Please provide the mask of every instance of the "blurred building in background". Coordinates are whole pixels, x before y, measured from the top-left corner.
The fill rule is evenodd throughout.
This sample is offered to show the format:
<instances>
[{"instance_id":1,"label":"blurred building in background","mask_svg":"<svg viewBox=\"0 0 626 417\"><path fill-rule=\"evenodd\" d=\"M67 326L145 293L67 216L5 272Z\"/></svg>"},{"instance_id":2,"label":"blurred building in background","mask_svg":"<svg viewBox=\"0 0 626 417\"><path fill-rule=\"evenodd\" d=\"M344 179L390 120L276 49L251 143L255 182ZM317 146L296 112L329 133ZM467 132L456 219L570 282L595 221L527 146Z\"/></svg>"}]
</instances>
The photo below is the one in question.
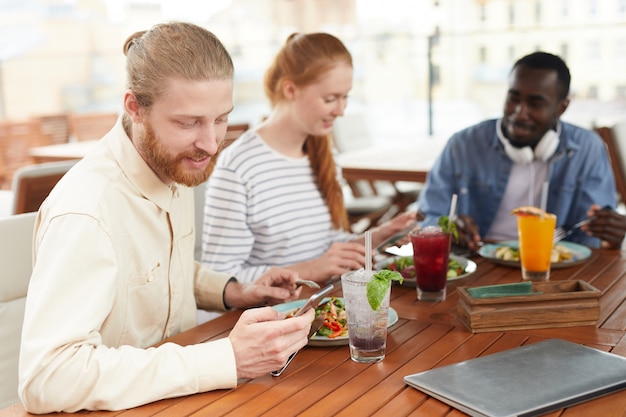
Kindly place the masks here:
<instances>
[{"instance_id":1,"label":"blurred building in background","mask_svg":"<svg viewBox=\"0 0 626 417\"><path fill-rule=\"evenodd\" d=\"M363 112L374 139L403 141L428 135L443 136L482 119L500 114L506 90L508 71L516 59L535 50L542 50L561 55L571 68L573 101L563 119L588 127L598 124L608 124L626 116L626 0L384 0L312 0L0 0L0 120L66 112L119 111L125 82L122 47L126 38L135 31L147 29L155 23L177 20L191 21L212 30L227 46L235 63L235 110L231 119L256 124L268 111L262 84L263 74L277 50L291 32L326 31L340 37L352 52L355 65L354 86L348 108L348 112Z\"/></svg>"}]
</instances>

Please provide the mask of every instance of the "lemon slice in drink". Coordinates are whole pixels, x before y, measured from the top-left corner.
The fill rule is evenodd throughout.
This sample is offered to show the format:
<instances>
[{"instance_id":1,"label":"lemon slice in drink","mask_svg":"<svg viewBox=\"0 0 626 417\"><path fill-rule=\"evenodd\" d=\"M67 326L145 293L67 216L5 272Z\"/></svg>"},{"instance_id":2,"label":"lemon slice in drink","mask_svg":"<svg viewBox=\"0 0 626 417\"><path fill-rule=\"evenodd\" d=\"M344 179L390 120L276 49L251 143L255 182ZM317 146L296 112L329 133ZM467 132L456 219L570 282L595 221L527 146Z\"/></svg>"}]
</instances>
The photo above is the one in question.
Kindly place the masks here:
<instances>
[{"instance_id":1,"label":"lemon slice in drink","mask_svg":"<svg viewBox=\"0 0 626 417\"><path fill-rule=\"evenodd\" d=\"M524 216L547 217L557 217L553 214L542 211L540 208L533 206L521 206L511 211L511 214L519 216Z\"/></svg>"}]
</instances>

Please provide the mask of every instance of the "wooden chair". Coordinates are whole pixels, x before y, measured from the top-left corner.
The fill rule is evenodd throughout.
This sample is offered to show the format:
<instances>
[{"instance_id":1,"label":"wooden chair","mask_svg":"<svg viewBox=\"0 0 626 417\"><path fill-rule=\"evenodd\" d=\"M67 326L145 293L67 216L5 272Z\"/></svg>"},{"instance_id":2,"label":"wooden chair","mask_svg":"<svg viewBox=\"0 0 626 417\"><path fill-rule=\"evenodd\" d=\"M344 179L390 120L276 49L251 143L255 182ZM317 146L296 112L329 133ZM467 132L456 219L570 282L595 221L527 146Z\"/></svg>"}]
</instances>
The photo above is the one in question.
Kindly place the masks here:
<instances>
[{"instance_id":1,"label":"wooden chair","mask_svg":"<svg viewBox=\"0 0 626 417\"><path fill-rule=\"evenodd\" d=\"M0 279L0 341L0 404L0 409L7 407L19 402L18 393L18 362L26 296L32 270L32 250L33 230L36 212L0 218L0 267L2 271L2 279Z\"/></svg>"},{"instance_id":2,"label":"wooden chair","mask_svg":"<svg viewBox=\"0 0 626 417\"><path fill-rule=\"evenodd\" d=\"M394 206L392 201L389 197L383 196L376 196L354 197L346 196L345 201L345 205L352 233L358 234L363 232L391 217L397 213L398 209Z\"/></svg>"},{"instance_id":3,"label":"wooden chair","mask_svg":"<svg viewBox=\"0 0 626 417\"><path fill-rule=\"evenodd\" d=\"M102 113L95 113L79 114L75 113L69 114L70 138L79 141L100 139L103 136L113 127L118 117L118 114L114 112L104 112Z\"/></svg>"},{"instance_id":4,"label":"wooden chair","mask_svg":"<svg viewBox=\"0 0 626 417\"><path fill-rule=\"evenodd\" d=\"M58 114L38 116L34 117L33 119L39 126L42 135L48 138L48 144L57 144L68 143L70 136L70 124L68 115L64 113L62 114Z\"/></svg>"},{"instance_id":5,"label":"wooden chair","mask_svg":"<svg viewBox=\"0 0 626 417\"><path fill-rule=\"evenodd\" d=\"M222 149L226 147L245 132L250 129L249 123L240 123L236 124L228 124L226 135L222 143L223 143Z\"/></svg>"},{"instance_id":6,"label":"wooden chair","mask_svg":"<svg viewBox=\"0 0 626 417\"><path fill-rule=\"evenodd\" d=\"M349 219L355 233L361 232L362 230L383 222L399 212L404 211L408 206L416 201L419 191L423 188L423 184L410 182L393 183L386 181L361 181L345 181L348 187L344 187L344 195ZM334 122L333 133L333 139L338 152L348 152L373 147L373 142L364 115L359 113L345 115Z\"/></svg>"},{"instance_id":7,"label":"wooden chair","mask_svg":"<svg viewBox=\"0 0 626 417\"><path fill-rule=\"evenodd\" d=\"M616 186L616 190L618 194L618 198L622 203L626 203L626 172L624 169L626 152L622 152L622 151L616 137L614 128L608 127L596 127L595 130L602 139L606 145L610 160L615 179ZM621 143L621 147L626 151L626 135ZM624 131L626 134L626 127Z\"/></svg>"},{"instance_id":8,"label":"wooden chair","mask_svg":"<svg viewBox=\"0 0 626 417\"><path fill-rule=\"evenodd\" d=\"M415 202L424 185L419 182L399 181L395 182L383 181L363 181L352 181L349 184L355 196L382 195L389 196L393 199L393 203L398 207L398 211L404 211L410 204ZM373 140L367 126L367 122L364 115L360 113L354 113L345 115L335 120L333 130L333 139L338 150L342 153L364 149L374 146Z\"/></svg>"},{"instance_id":9,"label":"wooden chair","mask_svg":"<svg viewBox=\"0 0 626 417\"><path fill-rule=\"evenodd\" d=\"M13 214L17 214L36 211L38 210L42 203L57 183L74 164L79 161L75 160L70 160L66 161L54 162L31 165L23 167L16 171L13 180L12 187L14 195L13 202Z\"/></svg>"},{"instance_id":10,"label":"wooden chair","mask_svg":"<svg viewBox=\"0 0 626 417\"><path fill-rule=\"evenodd\" d=\"M0 189L9 189L15 171L24 166L32 164L33 160L29 153L31 147L49 145L48 138L42 134L38 123L32 120L26 121L14 121L0 122L0 168L3 172L0 178Z\"/></svg>"}]
</instances>

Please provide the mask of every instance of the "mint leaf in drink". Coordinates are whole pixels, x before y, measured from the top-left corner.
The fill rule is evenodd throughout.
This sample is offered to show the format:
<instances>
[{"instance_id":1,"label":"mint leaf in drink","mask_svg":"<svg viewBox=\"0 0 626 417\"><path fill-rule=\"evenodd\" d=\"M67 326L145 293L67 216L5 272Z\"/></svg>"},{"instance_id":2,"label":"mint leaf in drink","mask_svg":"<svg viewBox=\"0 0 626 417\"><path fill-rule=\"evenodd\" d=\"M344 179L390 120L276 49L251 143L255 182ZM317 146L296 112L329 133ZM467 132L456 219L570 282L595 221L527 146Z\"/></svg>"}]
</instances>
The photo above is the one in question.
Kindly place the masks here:
<instances>
[{"instance_id":1,"label":"mint leaf in drink","mask_svg":"<svg viewBox=\"0 0 626 417\"><path fill-rule=\"evenodd\" d=\"M450 233L454 238L455 242L458 242L458 231L455 222L450 220L448 216L440 216L438 220L438 225L442 230L442 231L446 233Z\"/></svg>"},{"instance_id":2,"label":"mint leaf in drink","mask_svg":"<svg viewBox=\"0 0 626 417\"><path fill-rule=\"evenodd\" d=\"M372 280L368 282L366 287L368 302L373 311L378 310L385 296L387 291L390 287L392 281L396 281L403 282L403 277L398 271L382 270L374 274Z\"/></svg>"}]
</instances>

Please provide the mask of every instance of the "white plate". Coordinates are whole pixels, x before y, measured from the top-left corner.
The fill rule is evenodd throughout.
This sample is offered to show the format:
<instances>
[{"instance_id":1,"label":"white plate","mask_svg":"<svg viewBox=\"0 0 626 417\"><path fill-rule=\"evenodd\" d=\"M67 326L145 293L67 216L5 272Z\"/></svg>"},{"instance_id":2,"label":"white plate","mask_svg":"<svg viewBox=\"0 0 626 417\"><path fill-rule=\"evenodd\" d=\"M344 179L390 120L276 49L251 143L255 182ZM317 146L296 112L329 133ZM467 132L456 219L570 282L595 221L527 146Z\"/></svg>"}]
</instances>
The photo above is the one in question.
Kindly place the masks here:
<instances>
[{"instance_id":1,"label":"white plate","mask_svg":"<svg viewBox=\"0 0 626 417\"><path fill-rule=\"evenodd\" d=\"M475 272L477 268L477 264L473 261L463 257L452 254L450 254L450 259L458 262L464 269L464 273L455 277L449 277L446 281L452 281L467 277L468 276ZM375 265L375 270L385 269L390 263L394 262L398 259L403 258L409 256L398 256L380 261ZM416 279L410 279L405 278L402 285L413 287L417 286L416 285ZM412 257L412 253L410 256Z\"/></svg>"},{"instance_id":2,"label":"white plate","mask_svg":"<svg viewBox=\"0 0 626 417\"><path fill-rule=\"evenodd\" d=\"M308 345L313 346L328 346L349 345L349 339L347 335L334 338L329 338L325 336L314 335L309 341ZM278 311L287 313L296 309L302 306L306 300L297 300L290 302L276 305L272 307ZM389 307L388 314L388 328L394 325L398 321L399 317L397 312L393 308ZM331 299L329 298L325 298L322 303ZM338 297L336 298L343 302L343 298Z\"/></svg>"},{"instance_id":3,"label":"white plate","mask_svg":"<svg viewBox=\"0 0 626 417\"><path fill-rule=\"evenodd\" d=\"M552 269L567 268L584 262L591 256L591 251L588 247L578 244L566 241L560 241L557 245L562 245L571 251L573 255L571 259L550 264ZM481 256L488 260L501 265L517 268L521 268L521 264L520 261L505 260L497 258L495 255L497 249L503 246L508 246L514 248L518 248L519 244L517 240L512 240L491 244L487 244L480 248L478 252Z\"/></svg>"}]
</instances>

